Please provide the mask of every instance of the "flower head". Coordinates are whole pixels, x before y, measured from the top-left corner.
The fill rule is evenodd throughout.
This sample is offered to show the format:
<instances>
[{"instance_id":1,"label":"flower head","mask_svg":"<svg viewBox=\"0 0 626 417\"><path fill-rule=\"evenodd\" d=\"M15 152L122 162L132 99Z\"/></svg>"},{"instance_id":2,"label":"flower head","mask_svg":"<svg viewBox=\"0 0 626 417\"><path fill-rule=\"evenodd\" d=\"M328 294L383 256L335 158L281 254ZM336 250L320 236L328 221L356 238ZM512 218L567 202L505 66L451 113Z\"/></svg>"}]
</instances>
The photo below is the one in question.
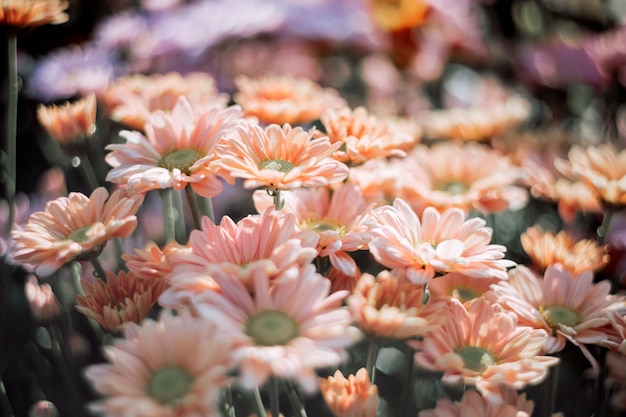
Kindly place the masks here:
<instances>
[{"instance_id":1,"label":"flower head","mask_svg":"<svg viewBox=\"0 0 626 417\"><path fill-rule=\"evenodd\" d=\"M0 25L12 26L18 28L39 26L49 24L59 24L67 22L69 18L68 14L64 12L69 7L69 2L62 0L3 0L0 6Z\"/></svg>"},{"instance_id":2,"label":"flower head","mask_svg":"<svg viewBox=\"0 0 626 417\"><path fill-rule=\"evenodd\" d=\"M526 399L526 394L518 395L516 391L506 387L502 389L505 400L499 404L495 404L475 391L469 390L465 392L461 400L457 402L453 402L446 398L440 399L434 409L419 412L419 417L463 417L469 415L473 415L483 417L531 417L534 407L533 401Z\"/></svg>"},{"instance_id":3,"label":"flower head","mask_svg":"<svg viewBox=\"0 0 626 417\"><path fill-rule=\"evenodd\" d=\"M52 287L48 284L39 284L36 277L32 275L29 275L24 286L24 292L29 303L32 316L40 323L45 323L55 320L59 315L59 308L57 300L53 292Z\"/></svg>"},{"instance_id":4,"label":"flower head","mask_svg":"<svg viewBox=\"0 0 626 417\"><path fill-rule=\"evenodd\" d=\"M217 409L220 391L230 380L228 373L232 363L229 339L222 337L216 339L217 325L208 321L195 319L184 312L176 316L164 310L157 321L147 319L141 325L129 324L125 329L125 338L117 340L113 346L106 349L105 353L109 363L89 366L86 371L86 376L94 387L104 398L88 405L92 411L113 415L132 415L138 417L164 416L169 417L219 416Z\"/></svg>"},{"instance_id":5,"label":"flower head","mask_svg":"<svg viewBox=\"0 0 626 417\"><path fill-rule=\"evenodd\" d=\"M81 193L70 193L68 197L61 197L47 203L44 211L32 214L24 228L11 232L15 243L12 249L13 258L16 262L34 265L36 273L41 276L50 275L64 265L74 260L83 260L100 253L109 239L117 237L125 237L131 234L137 226L136 213L143 200L142 196L127 197L123 191L115 191L110 196L105 188L99 187L88 197Z\"/></svg>"},{"instance_id":6,"label":"flower head","mask_svg":"<svg viewBox=\"0 0 626 417\"><path fill-rule=\"evenodd\" d=\"M500 281L500 279L495 277L491 278L480 278L460 273L449 273L429 282L428 288L431 295L431 301L439 300L443 301L451 298L455 298L465 304L478 298L490 290L491 285Z\"/></svg>"},{"instance_id":7,"label":"flower head","mask_svg":"<svg viewBox=\"0 0 626 417\"><path fill-rule=\"evenodd\" d=\"M241 121L240 109L235 106L224 109L211 108L196 117L186 97L181 97L170 115L158 110L152 114L145 126L146 136L136 131L123 131L119 134L126 139L126 143L109 145L105 148L111 151L105 159L112 168L105 179L118 184L124 184L129 193L144 193L150 190L172 188L177 190L184 189L188 184L199 196L212 197L222 192L222 184L216 176L217 170L215 164L217 144L227 132Z\"/></svg>"},{"instance_id":8,"label":"flower head","mask_svg":"<svg viewBox=\"0 0 626 417\"><path fill-rule=\"evenodd\" d=\"M375 417L377 410L379 401L378 394L378 388L370 382L367 370L364 368L360 368L355 375L350 375L346 378L338 369L333 375L319 381L320 390L326 403L336 417Z\"/></svg>"}]
</instances>

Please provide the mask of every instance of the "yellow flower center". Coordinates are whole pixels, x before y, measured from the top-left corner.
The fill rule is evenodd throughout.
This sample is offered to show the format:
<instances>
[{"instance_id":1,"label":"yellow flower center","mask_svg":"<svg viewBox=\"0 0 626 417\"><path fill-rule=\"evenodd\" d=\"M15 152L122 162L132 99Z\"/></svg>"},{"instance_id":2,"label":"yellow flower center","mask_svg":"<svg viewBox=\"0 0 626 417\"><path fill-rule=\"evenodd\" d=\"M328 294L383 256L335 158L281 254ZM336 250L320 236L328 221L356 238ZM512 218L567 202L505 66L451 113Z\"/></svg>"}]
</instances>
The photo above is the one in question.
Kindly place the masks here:
<instances>
[{"instance_id":1,"label":"yellow flower center","mask_svg":"<svg viewBox=\"0 0 626 417\"><path fill-rule=\"evenodd\" d=\"M187 148L189 149L178 149L170 151L161 158L159 162L160 166L170 171L178 169L187 175L191 174L189 168L203 155L199 150Z\"/></svg>"},{"instance_id":2,"label":"yellow flower center","mask_svg":"<svg viewBox=\"0 0 626 417\"><path fill-rule=\"evenodd\" d=\"M333 220L329 219L319 219L317 220L307 220L302 223L301 227L319 233L327 231L336 231L341 239L346 233L345 227L339 223Z\"/></svg>"},{"instance_id":3,"label":"yellow flower center","mask_svg":"<svg viewBox=\"0 0 626 417\"><path fill-rule=\"evenodd\" d=\"M466 346L454 351L463 358L464 367L480 374L484 372L487 368L496 364L497 360L496 356L487 350L483 348L475 346Z\"/></svg>"},{"instance_id":4,"label":"yellow flower center","mask_svg":"<svg viewBox=\"0 0 626 417\"><path fill-rule=\"evenodd\" d=\"M458 287L453 289L452 293L453 297L457 298L458 299L462 302L464 303L470 300L472 300L480 296L477 292L470 288L462 287Z\"/></svg>"},{"instance_id":5,"label":"yellow flower center","mask_svg":"<svg viewBox=\"0 0 626 417\"><path fill-rule=\"evenodd\" d=\"M265 169L277 171L284 173L289 172L295 166L286 160L278 159L275 160L265 160L259 164L259 169Z\"/></svg>"},{"instance_id":6,"label":"yellow flower center","mask_svg":"<svg viewBox=\"0 0 626 417\"><path fill-rule=\"evenodd\" d=\"M577 311L569 307L563 306L541 306L539 309L543 317L551 328L557 329L559 325L563 325L573 327L581 323L581 318Z\"/></svg>"},{"instance_id":7,"label":"yellow flower center","mask_svg":"<svg viewBox=\"0 0 626 417\"><path fill-rule=\"evenodd\" d=\"M245 328L245 333L252 338L255 344L261 346L269 346L284 345L300 335L300 331L298 323L289 315L281 311L273 310L266 310L258 313L247 320Z\"/></svg>"},{"instance_id":8,"label":"yellow flower center","mask_svg":"<svg viewBox=\"0 0 626 417\"><path fill-rule=\"evenodd\" d=\"M469 188L467 184L461 181L451 180L453 181L444 181L440 183L435 185L434 189L437 190L446 192L453 195L459 195L465 193Z\"/></svg>"},{"instance_id":9,"label":"yellow flower center","mask_svg":"<svg viewBox=\"0 0 626 417\"><path fill-rule=\"evenodd\" d=\"M176 366L169 366L158 370L151 375L146 387L146 394L162 404L169 405L174 405L180 400L184 398L189 391L193 381L193 379L189 372Z\"/></svg>"},{"instance_id":10,"label":"yellow flower center","mask_svg":"<svg viewBox=\"0 0 626 417\"><path fill-rule=\"evenodd\" d=\"M72 232L67 238L75 242L80 243L84 242L88 240L87 232L91 229L91 225L90 225L78 229Z\"/></svg>"}]
</instances>

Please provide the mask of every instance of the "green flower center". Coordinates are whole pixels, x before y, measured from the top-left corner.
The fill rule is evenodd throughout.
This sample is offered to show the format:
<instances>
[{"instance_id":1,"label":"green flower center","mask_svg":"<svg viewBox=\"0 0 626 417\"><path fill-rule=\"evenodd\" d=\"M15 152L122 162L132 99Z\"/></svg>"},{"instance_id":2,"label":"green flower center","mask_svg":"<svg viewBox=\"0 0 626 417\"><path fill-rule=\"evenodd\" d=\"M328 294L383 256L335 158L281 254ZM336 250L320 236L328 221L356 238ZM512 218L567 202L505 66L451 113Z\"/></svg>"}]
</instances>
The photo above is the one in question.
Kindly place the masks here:
<instances>
[{"instance_id":1,"label":"green flower center","mask_svg":"<svg viewBox=\"0 0 626 417\"><path fill-rule=\"evenodd\" d=\"M253 339L256 345L263 346L269 346L284 345L300 335L300 331L298 323L289 315L281 311L273 310L269 310L260 312L247 320L245 328L245 333Z\"/></svg>"},{"instance_id":2,"label":"green flower center","mask_svg":"<svg viewBox=\"0 0 626 417\"><path fill-rule=\"evenodd\" d=\"M446 192L453 195L459 195L465 193L469 188L467 184L461 181L456 181L445 181L441 183L434 187L434 189Z\"/></svg>"},{"instance_id":3,"label":"green flower center","mask_svg":"<svg viewBox=\"0 0 626 417\"><path fill-rule=\"evenodd\" d=\"M195 149L178 149L169 152L162 157L159 163L161 167L171 171L177 168L187 175L191 174L189 168L202 156L202 152Z\"/></svg>"},{"instance_id":4,"label":"green flower center","mask_svg":"<svg viewBox=\"0 0 626 417\"><path fill-rule=\"evenodd\" d=\"M72 232L67 238L75 242L80 243L84 242L88 240L87 232L91 229L91 225L90 225L78 229Z\"/></svg>"},{"instance_id":5,"label":"green flower center","mask_svg":"<svg viewBox=\"0 0 626 417\"><path fill-rule=\"evenodd\" d=\"M483 348L475 346L467 346L454 351L463 358L465 368L469 369L478 373L483 373L487 368L496 364L498 359L489 351Z\"/></svg>"},{"instance_id":6,"label":"green flower center","mask_svg":"<svg viewBox=\"0 0 626 417\"><path fill-rule=\"evenodd\" d=\"M472 300L480 296L477 292L470 288L460 287L458 287L453 290L453 296L458 299L462 302L464 303L470 300Z\"/></svg>"},{"instance_id":7,"label":"green flower center","mask_svg":"<svg viewBox=\"0 0 626 417\"><path fill-rule=\"evenodd\" d=\"M170 366L158 370L152 374L146 388L147 395L162 404L171 405L176 404L178 400L182 399L188 393L193 381L193 379L189 372L176 366Z\"/></svg>"},{"instance_id":8,"label":"green flower center","mask_svg":"<svg viewBox=\"0 0 626 417\"><path fill-rule=\"evenodd\" d=\"M279 159L274 160L268 160L264 161L259 164L259 169L265 169L277 171L284 173L288 172L295 167L289 162L285 160Z\"/></svg>"},{"instance_id":9,"label":"green flower center","mask_svg":"<svg viewBox=\"0 0 626 417\"><path fill-rule=\"evenodd\" d=\"M345 234L345 227L339 223L329 219L321 219L317 220L308 220L303 223L301 227L308 229L318 233L329 231L337 231L340 237L343 237Z\"/></svg>"},{"instance_id":10,"label":"green flower center","mask_svg":"<svg viewBox=\"0 0 626 417\"><path fill-rule=\"evenodd\" d=\"M551 328L556 329L559 324L571 327L575 326L581 322L581 319L578 313L574 309L564 306L550 306L546 307L542 306L540 309L541 314Z\"/></svg>"}]
</instances>

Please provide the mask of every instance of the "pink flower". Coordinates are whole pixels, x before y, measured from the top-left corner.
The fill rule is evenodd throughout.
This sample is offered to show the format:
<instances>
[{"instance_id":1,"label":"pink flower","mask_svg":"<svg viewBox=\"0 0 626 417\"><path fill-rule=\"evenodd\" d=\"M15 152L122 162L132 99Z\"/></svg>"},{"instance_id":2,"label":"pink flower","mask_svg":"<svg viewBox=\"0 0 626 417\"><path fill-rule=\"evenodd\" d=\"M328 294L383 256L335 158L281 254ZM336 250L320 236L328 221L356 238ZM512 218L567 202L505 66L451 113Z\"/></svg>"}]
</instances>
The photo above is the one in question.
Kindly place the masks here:
<instances>
[{"instance_id":1,"label":"pink flower","mask_svg":"<svg viewBox=\"0 0 626 417\"><path fill-rule=\"evenodd\" d=\"M500 404L494 404L477 392L469 390L465 392L461 400L457 402L453 402L446 398L440 399L434 409L419 412L419 417L463 417L467 416L486 417L531 417L534 407L533 401L526 399L526 394L518 395L516 391L509 388L503 387L504 402Z\"/></svg>"},{"instance_id":2,"label":"pink flower","mask_svg":"<svg viewBox=\"0 0 626 417\"><path fill-rule=\"evenodd\" d=\"M336 417L375 417L379 402L377 386L370 383L368 373L365 368L360 368L355 375L349 375L347 379L338 369L333 375L320 380L319 384L322 395L328 406Z\"/></svg>"}]
</instances>

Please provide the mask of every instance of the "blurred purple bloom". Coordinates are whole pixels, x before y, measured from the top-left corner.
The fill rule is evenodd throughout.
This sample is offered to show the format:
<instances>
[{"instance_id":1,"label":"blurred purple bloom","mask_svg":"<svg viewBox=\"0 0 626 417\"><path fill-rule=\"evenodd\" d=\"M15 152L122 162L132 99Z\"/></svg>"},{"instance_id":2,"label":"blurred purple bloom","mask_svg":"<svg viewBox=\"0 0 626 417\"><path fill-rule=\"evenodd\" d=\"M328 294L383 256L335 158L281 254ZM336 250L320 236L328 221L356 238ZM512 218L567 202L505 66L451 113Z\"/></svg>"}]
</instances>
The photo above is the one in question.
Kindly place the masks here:
<instances>
[{"instance_id":1,"label":"blurred purple bloom","mask_svg":"<svg viewBox=\"0 0 626 417\"><path fill-rule=\"evenodd\" d=\"M127 49L147 28L147 18L142 14L130 12L124 12L110 17L98 24L94 31L94 43L100 47L110 51L118 49Z\"/></svg>"}]
</instances>

